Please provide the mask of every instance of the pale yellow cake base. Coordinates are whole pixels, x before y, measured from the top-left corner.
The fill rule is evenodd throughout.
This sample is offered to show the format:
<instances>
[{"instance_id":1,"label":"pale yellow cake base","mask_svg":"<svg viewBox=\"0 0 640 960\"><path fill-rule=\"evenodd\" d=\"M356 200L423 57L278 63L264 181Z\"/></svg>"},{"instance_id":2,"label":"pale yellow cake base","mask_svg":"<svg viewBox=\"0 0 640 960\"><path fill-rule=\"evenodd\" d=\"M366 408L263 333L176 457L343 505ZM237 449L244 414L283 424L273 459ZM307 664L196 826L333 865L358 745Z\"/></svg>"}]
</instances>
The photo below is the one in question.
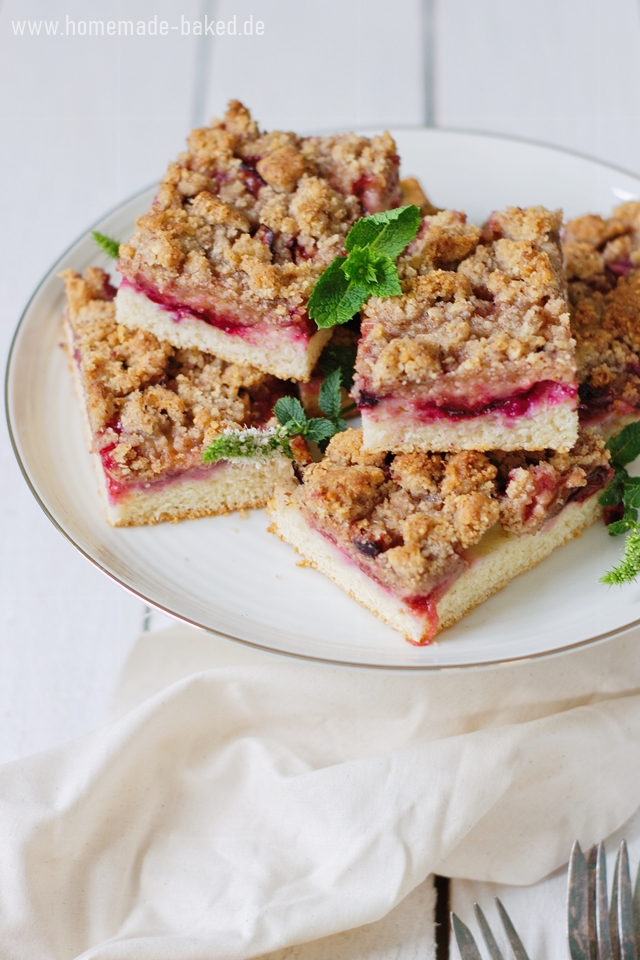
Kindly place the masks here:
<instances>
[{"instance_id":1,"label":"pale yellow cake base","mask_svg":"<svg viewBox=\"0 0 640 960\"><path fill-rule=\"evenodd\" d=\"M261 334L261 345L252 345L238 336L231 335L201 320L188 318L173 321L171 312L154 303L143 294L128 286L121 286L116 297L116 321L132 329L142 329L179 348L195 348L215 355L228 362L252 365L262 371L283 379L308 381L319 356L332 334L330 329L319 330L307 341L297 341L287 340L285 335L276 327Z\"/></svg>"},{"instance_id":2,"label":"pale yellow cake base","mask_svg":"<svg viewBox=\"0 0 640 960\"><path fill-rule=\"evenodd\" d=\"M438 633L455 623L490 596L500 590L518 575L534 567L557 547L578 536L601 515L602 509L598 503L598 493L582 503L570 504L538 533L519 537L507 533L499 526L494 527L469 554L473 562L452 585L436 606L439 622ZM290 492L282 487L266 507L272 522L270 531L295 548L311 566L331 579L355 600L415 644L423 642L429 625L424 617L417 616L410 608L345 558L333 543L308 525Z\"/></svg>"},{"instance_id":3,"label":"pale yellow cake base","mask_svg":"<svg viewBox=\"0 0 640 960\"><path fill-rule=\"evenodd\" d=\"M546 407L534 416L506 420L499 415L487 415L470 420L448 421L440 420L426 424L410 419L409 415L384 417L378 410L362 410L363 446L370 450L399 452L477 450L537 450L550 449L566 452L576 444L578 433L578 417L574 401Z\"/></svg>"},{"instance_id":4,"label":"pale yellow cake base","mask_svg":"<svg viewBox=\"0 0 640 960\"><path fill-rule=\"evenodd\" d=\"M263 463L251 461L246 463L222 462L213 470L210 478L178 480L154 491L152 487L129 492L124 499L116 503L109 502L104 481L104 473L99 456L93 454L105 501L108 522L114 526L146 525L229 513L234 510L263 507L272 496L276 485L289 482L293 476L291 461L281 456Z\"/></svg>"}]
</instances>

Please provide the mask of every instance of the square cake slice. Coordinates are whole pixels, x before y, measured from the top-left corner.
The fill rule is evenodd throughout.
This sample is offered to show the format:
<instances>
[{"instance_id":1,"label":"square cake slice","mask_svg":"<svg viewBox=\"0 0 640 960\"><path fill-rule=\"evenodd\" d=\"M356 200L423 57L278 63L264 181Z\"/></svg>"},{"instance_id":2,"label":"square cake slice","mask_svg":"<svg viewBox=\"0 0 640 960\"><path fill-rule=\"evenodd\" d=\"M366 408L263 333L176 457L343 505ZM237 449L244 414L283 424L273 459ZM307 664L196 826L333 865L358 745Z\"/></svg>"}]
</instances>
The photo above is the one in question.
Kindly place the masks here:
<instances>
[{"instance_id":1,"label":"square cake slice","mask_svg":"<svg viewBox=\"0 0 640 960\"><path fill-rule=\"evenodd\" d=\"M145 331L128 329L115 321L115 292L105 271L90 267L83 278L70 269L63 272L67 297L65 328L91 448L105 502L108 522L115 526L147 524L226 513L230 510L264 506L277 484L292 478L292 462L278 453L263 460L225 461L207 465L202 462L203 450L223 431L266 428L275 399L287 392L285 384L249 366L230 364L196 348L179 349Z\"/></svg>"},{"instance_id":2,"label":"square cake slice","mask_svg":"<svg viewBox=\"0 0 640 960\"><path fill-rule=\"evenodd\" d=\"M356 368L354 395L362 414L365 446L371 450L414 451L550 449L567 451L576 443L578 426L575 344L572 338L559 237L561 214L537 207L525 209L513 208L493 213L483 230L467 222L465 214L447 210L424 218L418 236L397 261L403 296L370 299L364 308Z\"/></svg>"},{"instance_id":3,"label":"square cake slice","mask_svg":"<svg viewBox=\"0 0 640 960\"><path fill-rule=\"evenodd\" d=\"M583 431L571 452L483 452L384 454L365 449L360 430L349 430L332 438L323 461L301 468L298 487L279 487L266 509L273 521L270 530L297 549L307 562L415 644L425 644L519 574L536 565L554 549L579 534L603 513L597 498L613 474L602 437Z\"/></svg>"},{"instance_id":4,"label":"square cake slice","mask_svg":"<svg viewBox=\"0 0 640 960\"><path fill-rule=\"evenodd\" d=\"M640 202L628 202L617 207L609 219L589 214L570 221L564 229L563 246L572 314L571 323L576 345L579 387L579 416L582 424L595 427L607 437L640 418Z\"/></svg>"},{"instance_id":5,"label":"square cake slice","mask_svg":"<svg viewBox=\"0 0 640 960\"><path fill-rule=\"evenodd\" d=\"M396 145L388 133L370 139L352 134L302 138L290 132L261 133L247 111L238 101L232 101L223 119L189 134L187 151L171 164L149 212L138 219L132 240L120 246L119 268L124 276L117 298L117 320L129 327L144 329L180 348L196 347L230 362L247 363L279 377L307 381L331 330L318 330L307 314L307 302L317 279L334 258L344 253L344 238L354 222L363 215L399 205L400 197Z\"/></svg>"}]
</instances>

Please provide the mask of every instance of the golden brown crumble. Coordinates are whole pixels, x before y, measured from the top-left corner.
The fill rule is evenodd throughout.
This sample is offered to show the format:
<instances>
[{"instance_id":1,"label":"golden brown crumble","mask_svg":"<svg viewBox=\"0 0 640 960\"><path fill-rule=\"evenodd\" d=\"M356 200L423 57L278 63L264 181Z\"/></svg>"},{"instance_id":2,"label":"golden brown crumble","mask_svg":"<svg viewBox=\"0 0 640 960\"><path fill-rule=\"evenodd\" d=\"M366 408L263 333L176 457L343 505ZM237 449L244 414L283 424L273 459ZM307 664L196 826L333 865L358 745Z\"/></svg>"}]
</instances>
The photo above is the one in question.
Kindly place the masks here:
<instances>
[{"instance_id":1,"label":"golden brown crumble","mask_svg":"<svg viewBox=\"0 0 640 960\"><path fill-rule=\"evenodd\" d=\"M401 205L414 205L419 207L423 216L433 215L439 212L439 209L430 202L419 181L416 178L410 177L401 180L399 185L401 194Z\"/></svg>"},{"instance_id":2,"label":"golden brown crumble","mask_svg":"<svg viewBox=\"0 0 640 960\"><path fill-rule=\"evenodd\" d=\"M575 379L574 343L571 334L559 242L560 214L538 206L526 209L512 208L494 213L483 230L467 222L464 214L449 210L425 217L418 236L397 261L404 295L385 299L371 298L364 308L357 367L357 391L380 397L387 395L435 399L468 395L471 386L495 396L496 385L504 389L549 380L572 383Z\"/></svg>"},{"instance_id":3,"label":"golden brown crumble","mask_svg":"<svg viewBox=\"0 0 640 960\"><path fill-rule=\"evenodd\" d=\"M304 306L320 273L337 256L344 253L344 237L359 216L399 204L397 147L388 133L370 139L353 134L303 138L287 132L260 133L243 104L232 100L223 119L190 133L187 151L169 166L150 211L138 219L133 239L121 245L119 267L126 278L172 301L218 316L228 314L244 325L262 320L283 325L304 317Z\"/></svg>"},{"instance_id":4,"label":"golden brown crumble","mask_svg":"<svg viewBox=\"0 0 640 960\"><path fill-rule=\"evenodd\" d=\"M71 327L74 352L81 379L95 452L109 455L108 473L119 482L149 481L200 465L204 448L225 428L262 425L269 417L275 399L284 393L284 384L250 366L227 363L214 356L195 349L177 349L142 330L132 330L115 322L114 292L104 271L90 267L83 278L70 269L63 272L67 296L67 319Z\"/></svg>"},{"instance_id":5,"label":"golden brown crumble","mask_svg":"<svg viewBox=\"0 0 640 960\"><path fill-rule=\"evenodd\" d=\"M570 221L565 227L563 246L572 312L572 327L577 345L576 352L581 401L581 415L587 421L605 416L623 417L640 408L640 263L640 202L628 202L617 207L609 219L590 214Z\"/></svg>"},{"instance_id":6,"label":"golden brown crumble","mask_svg":"<svg viewBox=\"0 0 640 960\"><path fill-rule=\"evenodd\" d=\"M611 473L602 437L582 431L575 447L569 453L480 452L387 454L373 452L363 448L361 430L348 430L333 437L322 461L303 468L303 479L294 496L312 525L330 536L361 568L403 597L427 596L436 586L461 571L468 561L464 551L475 545L496 522L515 535L535 533L545 521L557 514L568 500L590 495L606 483Z\"/></svg>"}]
</instances>

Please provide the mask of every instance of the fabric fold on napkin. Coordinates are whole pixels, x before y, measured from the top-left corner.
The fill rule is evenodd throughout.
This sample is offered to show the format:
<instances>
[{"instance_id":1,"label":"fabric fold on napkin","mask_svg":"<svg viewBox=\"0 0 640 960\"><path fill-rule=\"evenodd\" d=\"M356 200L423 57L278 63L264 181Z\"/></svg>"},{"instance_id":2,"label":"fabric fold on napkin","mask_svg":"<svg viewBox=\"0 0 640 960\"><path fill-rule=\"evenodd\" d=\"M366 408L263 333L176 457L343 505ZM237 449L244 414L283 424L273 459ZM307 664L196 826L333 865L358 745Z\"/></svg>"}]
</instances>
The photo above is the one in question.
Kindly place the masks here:
<instances>
[{"instance_id":1,"label":"fabric fold on napkin","mask_svg":"<svg viewBox=\"0 0 640 960\"><path fill-rule=\"evenodd\" d=\"M427 674L360 670L293 661L242 648L204 633L178 627L141 639L125 669L115 708L125 714L92 735L0 769L0 818L3 856L0 860L0 939L10 960L80 957L93 960L245 959L375 922L389 913L432 872L504 883L533 883L565 862L575 836L587 845L619 828L640 804L640 662L637 632L557 658L495 668Z\"/></svg>"}]
</instances>

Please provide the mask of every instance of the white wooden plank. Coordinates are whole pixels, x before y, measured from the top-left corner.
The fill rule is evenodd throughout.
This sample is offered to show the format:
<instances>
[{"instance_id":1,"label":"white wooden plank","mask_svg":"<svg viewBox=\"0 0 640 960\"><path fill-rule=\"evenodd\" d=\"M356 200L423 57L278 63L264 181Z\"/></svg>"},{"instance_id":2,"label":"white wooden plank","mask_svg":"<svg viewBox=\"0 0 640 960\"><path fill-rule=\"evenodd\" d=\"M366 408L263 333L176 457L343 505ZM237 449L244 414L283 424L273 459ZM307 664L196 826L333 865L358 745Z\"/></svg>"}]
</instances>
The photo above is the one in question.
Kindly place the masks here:
<instances>
[{"instance_id":1,"label":"white wooden plank","mask_svg":"<svg viewBox=\"0 0 640 960\"><path fill-rule=\"evenodd\" d=\"M33 287L63 249L105 211L161 174L168 159L179 151L190 125L198 40L174 35L164 37L15 37L10 21L43 17L42 4L28 0L5 0L0 10L0 115L4 129L0 144L0 216L3 228L0 239L0 355L4 361L13 328ZM81 734L104 721L115 677L142 624L143 605L92 567L54 529L32 498L13 458L3 420L0 430L0 699L0 763ZM87 19L87 5L74 0L47 3L46 17ZM167 0L136 0L136 18L175 17L175 7ZM91 5L92 17L119 19L122 5L114 1ZM185 15L195 16L200 2L187 0L181 5Z\"/></svg>"},{"instance_id":2,"label":"white wooden plank","mask_svg":"<svg viewBox=\"0 0 640 960\"><path fill-rule=\"evenodd\" d=\"M513 0L436 0L436 117L438 125L503 133L546 142L588 154L637 172L640 167L640 10L635 0Z\"/></svg>"},{"instance_id":3,"label":"white wooden plank","mask_svg":"<svg viewBox=\"0 0 640 960\"><path fill-rule=\"evenodd\" d=\"M263 36L219 36L212 40L213 59L209 72L205 115L220 115L230 97L243 100L265 129L282 128L300 130L343 128L357 126L421 125L423 121L421 0L339 0L317 0L313 3L301 3L296 0L219 0L215 5L215 21L229 22L235 14L239 30L250 15L265 23Z\"/></svg>"}]
</instances>

